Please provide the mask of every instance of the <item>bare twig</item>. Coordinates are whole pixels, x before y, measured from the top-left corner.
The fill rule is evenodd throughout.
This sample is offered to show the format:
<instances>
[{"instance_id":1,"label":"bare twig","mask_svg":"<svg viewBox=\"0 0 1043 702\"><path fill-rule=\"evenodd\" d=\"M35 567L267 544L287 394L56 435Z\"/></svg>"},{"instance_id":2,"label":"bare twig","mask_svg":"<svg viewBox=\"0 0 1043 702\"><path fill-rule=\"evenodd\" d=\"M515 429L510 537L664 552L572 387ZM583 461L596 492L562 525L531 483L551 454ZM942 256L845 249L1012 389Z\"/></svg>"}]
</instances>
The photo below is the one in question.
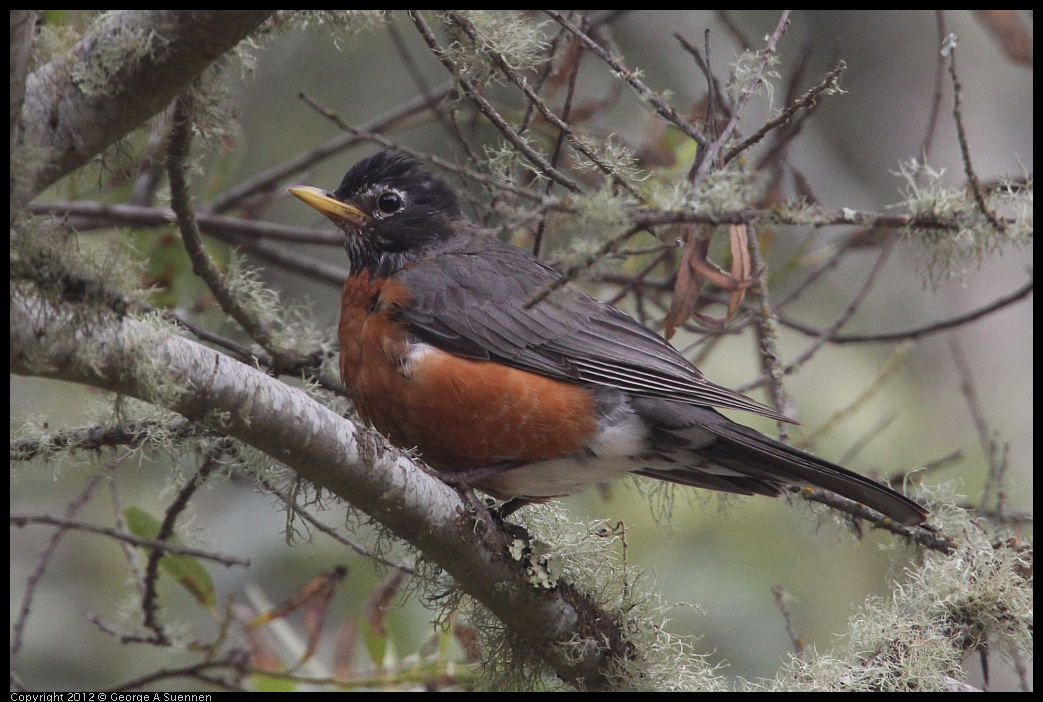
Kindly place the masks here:
<instances>
[{"instance_id":1,"label":"bare twig","mask_svg":"<svg viewBox=\"0 0 1043 702\"><path fill-rule=\"evenodd\" d=\"M595 252L585 257L583 261L568 268L561 276L542 288L528 299L524 305L524 309L529 309L543 300L549 295L566 284L574 280L584 271L610 253L627 240L646 228L642 226L636 225L629 228L620 234L602 243Z\"/></svg>"},{"instance_id":2,"label":"bare twig","mask_svg":"<svg viewBox=\"0 0 1043 702\"><path fill-rule=\"evenodd\" d=\"M577 137L572 128L564 119L558 117L544 102L540 97L514 69L510 67L500 54L493 52L487 52L497 66L524 94L531 105L566 138L571 146L586 157L607 176L634 196L639 196L638 190L630 183L620 176L585 143ZM457 25L474 41L478 38L473 25L465 18L456 13L449 12L446 16Z\"/></svg>"},{"instance_id":3,"label":"bare twig","mask_svg":"<svg viewBox=\"0 0 1043 702\"><path fill-rule=\"evenodd\" d=\"M217 459L229 442L223 438L219 443L225 446L212 448L203 458L202 464L196 473L179 491L167 509L156 535L156 541L167 542L173 537L177 520L187 507L190 499L199 487L219 465ZM160 563L166 552L162 549L153 549L149 552L145 570L144 593L142 599L143 623L146 628L153 632L153 642L162 645L169 645L170 641L165 628L159 619L158 587Z\"/></svg>"},{"instance_id":4,"label":"bare twig","mask_svg":"<svg viewBox=\"0 0 1043 702\"><path fill-rule=\"evenodd\" d=\"M416 160L428 162L443 169L484 185L511 193L520 197L540 202L545 205L555 204L553 199L536 193L529 189L500 181L486 174L465 168L434 155L425 154L406 147L377 133L354 127L346 123L334 112L322 106L302 92L297 96L315 110L343 130L366 140L410 156Z\"/></svg>"},{"instance_id":5,"label":"bare twig","mask_svg":"<svg viewBox=\"0 0 1043 702\"><path fill-rule=\"evenodd\" d=\"M448 134L452 134L460 145L467 153L472 162L477 162L476 155L454 119L438 106L444 96L436 96L417 63L400 30L397 22L392 21L386 24L386 29L399 56L401 61L417 88L420 95L427 104L427 110L438 122ZM443 89L455 89L455 85L450 81ZM379 131L372 129L367 129L371 131Z\"/></svg>"},{"instance_id":6,"label":"bare twig","mask_svg":"<svg viewBox=\"0 0 1043 702\"><path fill-rule=\"evenodd\" d=\"M859 395L850 400L846 405L833 413L828 420L814 430L807 432L802 441L802 445L810 445L820 436L830 431L836 426L852 415L883 387L885 381L902 366L909 353L911 345L900 345L890 356L887 361L874 378ZM845 456L845 462L849 458Z\"/></svg>"},{"instance_id":7,"label":"bare twig","mask_svg":"<svg viewBox=\"0 0 1043 702\"><path fill-rule=\"evenodd\" d=\"M672 35L693 58L696 64L703 73L707 83L708 101L706 116L707 126L710 131L710 139L716 138L717 134L715 110L719 109L723 115L730 110L724 100L728 93L723 90L717 77L713 75L710 58L710 49L709 42L710 32L708 28L704 33L704 50L706 54L705 60L698 49L677 32Z\"/></svg>"},{"instance_id":8,"label":"bare twig","mask_svg":"<svg viewBox=\"0 0 1043 702\"><path fill-rule=\"evenodd\" d=\"M100 527L92 524L45 514L14 514L8 519L13 526L20 527L37 524L42 524L92 533L127 542L135 546L163 551L167 553L209 560L227 566L249 566L251 560L174 544L164 540L144 538L106 527Z\"/></svg>"},{"instance_id":9,"label":"bare twig","mask_svg":"<svg viewBox=\"0 0 1043 702\"><path fill-rule=\"evenodd\" d=\"M831 340L834 334L853 316L872 288L879 280L879 276L894 247L894 240L885 245L873 267L868 274L862 287L846 308L831 325L823 330L818 337L791 361L783 366L779 372L783 375L787 375L797 370L805 363L826 343ZM746 392L754 388L767 384L771 385L771 376L765 376L738 389L739 392Z\"/></svg>"},{"instance_id":10,"label":"bare twig","mask_svg":"<svg viewBox=\"0 0 1043 702\"><path fill-rule=\"evenodd\" d=\"M752 135L731 149L723 156L722 161L726 164L758 142L771 131L785 124L799 111L815 107L819 94L837 89L840 77L846 69L845 61L840 61L834 70L828 72L820 82L809 90L799 99L787 105L779 115L768 121Z\"/></svg>"},{"instance_id":11,"label":"bare twig","mask_svg":"<svg viewBox=\"0 0 1043 702\"><path fill-rule=\"evenodd\" d=\"M718 166L716 162L718 155L737 127L749 101L757 91L758 85L762 82L764 74L775 51L777 45L789 23L789 10L784 10L775 29L768 39L754 73L743 88L734 108L731 113L729 121L719 136L698 153L696 161L690 174L690 179L693 184L701 182L711 169Z\"/></svg>"},{"instance_id":12,"label":"bare twig","mask_svg":"<svg viewBox=\"0 0 1043 702\"><path fill-rule=\"evenodd\" d=\"M404 563L393 561L379 554L367 549L359 543L345 537L334 528L329 526L321 521L309 511L300 507L292 495L266 481L262 481L262 486L286 505L296 517L300 517L306 521L313 527L338 543L347 547L367 559L402 572L412 575L417 575L416 569Z\"/></svg>"},{"instance_id":13,"label":"bare twig","mask_svg":"<svg viewBox=\"0 0 1043 702\"><path fill-rule=\"evenodd\" d=\"M337 137L318 147L310 150L229 189L214 200L198 207L204 213L218 213L227 211L255 194L272 190L292 175L303 172L315 164L340 153L364 140L359 134L352 133ZM451 83L446 83L433 89L427 94L420 95L361 127L363 133L380 133L394 131L408 124L425 111L432 110L439 101L452 98L455 94L455 86Z\"/></svg>"},{"instance_id":14,"label":"bare twig","mask_svg":"<svg viewBox=\"0 0 1043 702\"><path fill-rule=\"evenodd\" d=\"M948 49L949 53L948 69L952 79L954 94L953 113L957 129L957 134L963 161L964 169L976 203L983 216L998 230L1003 231L1006 227L987 206L982 188L972 164L971 159L969 145L963 120L961 102L962 87L955 68L956 40L952 34L945 39L946 44L943 50Z\"/></svg>"},{"instance_id":15,"label":"bare twig","mask_svg":"<svg viewBox=\"0 0 1043 702\"><path fill-rule=\"evenodd\" d=\"M876 334L862 334L842 335L838 334L830 336L829 341L836 344L877 342L891 342L916 339L925 336L953 329L978 320L1019 301L1032 294L1035 283L1031 280L1013 292L997 299L975 310L929 324L900 331ZM783 317L783 322L788 327L812 336L822 336L824 331L808 326L791 319Z\"/></svg>"},{"instance_id":16,"label":"bare twig","mask_svg":"<svg viewBox=\"0 0 1043 702\"><path fill-rule=\"evenodd\" d=\"M304 363L303 356L295 350L277 348L272 331L254 315L227 286L225 278L206 252L193 212L185 170L192 133L190 113L185 98L179 98L175 105L168 150L167 168L171 191L171 204L194 272L203 279L225 312L237 322L253 339L270 353L279 367L298 367Z\"/></svg>"},{"instance_id":17,"label":"bare twig","mask_svg":"<svg viewBox=\"0 0 1043 702\"><path fill-rule=\"evenodd\" d=\"M772 592L775 598L777 606L783 616L784 625L795 654L798 659L803 658L805 647L803 640L797 634L794 625L792 613L789 611L788 602L790 596L781 585L776 585L772 587Z\"/></svg>"},{"instance_id":18,"label":"bare twig","mask_svg":"<svg viewBox=\"0 0 1043 702\"><path fill-rule=\"evenodd\" d=\"M971 369L956 335L949 338L950 349L960 378L960 387L968 406L978 437L982 452L989 464L985 485L979 504L984 508L992 507L991 503L994 497L997 504L996 511L1002 514L1006 498L1004 478L1008 465L1004 451L997 450L996 441L986 418L986 413L978 394Z\"/></svg>"},{"instance_id":19,"label":"bare twig","mask_svg":"<svg viewBox=\"0 0 1043 702\"><path fill-rule=\"evenodd\" d=\"M941 110L942 100L942 87L945 71L945 57L940 50L936 55L935 66L935 75L931 106L928 113L928 119L920 150L921 156L926 164L930 154ZM937 46L942 46L948 33L946 26L944 10L935 10L935 22L937 33Z\"/></svg>"},{"instance_id":20,"label":"bare twig","mask_svg":"<svg viewBox=\"0 0 1043 702\"><path fill-rule=\"evenodd\" d=\"M90 201L56 201L31 202L27 209L34 214L47 214L68 218L64 224L81 233L96 229L117 226L126 226L138 228L174 226L175 222L174 212L168 208L131 205L121 205ZM225 216L203 214L196 212L196 222L200 232L227 240L229 235L255 240L267 239L295 244L314 244L343 247L343 234L325 230L279 225L268 222Z\"/></svg>"},{"instance_id":21,"label":"bare twig","mask_svg":"<svg viewBox=\"0 0 1043 702\"><path fill-rule=\"evenodd\" d=\"M99 473L89 478L80 493L66 508L64 518L56 518L43 514L40 519L55 520L51 522L60 527L50 538L38 557L35 567L28 577L17 616L14 618L9 653L12 671L24 640L24 631L39 584L55 551L65 535L69 530L77 528L72 518L88 501L99 483L105 479L105 474ZM11 525L20 527L33 522L34 517L11 515Z\"/></svg>"},{"instance_id":22,"label":"bare twig","mask_svg":"<svg viewBox=\"0 0 1043 702\"><path fill-rule=\"evenodd\" d=\"M473 83L448 56L447 52L441 47L431 28L419 11L409 10L408 14L434 54L454 77L464 94L519 152L524 155L545 175L572 192L579 192L581 189L578 183L556 169L519 134L515 131L487 100L481 94Z\"/></svg>"},{"instance_id":23,"label":"bare twig","mask_svg":"<svg viewBox=\"0 0 1043 702\"><path fill-rule=\"evenodd\" d=\"M658 114L702 146L708 144L708 139L678 113L674 107L667 105L660 96L649 88L631 71L620 61L614 57L578 27L561 14L552 10L544 10L550 17L567 29L575 36L593 53L605 62L645 100L653 107Z\"/></svg>"},{"instance_id":24,"label":"bare twig","mask_svg":"<svg viewBox=\"0 0 1043 702\"><path fill-rule=\"evenodd\" d=\"M572 103L575 93L581 63L584 52L572 48L578 46L578 41L574 37L566 43L567 56L571 54L572 60L567 60L568 74L565 98L561 111L561 120L567 124L571 118ZM544 216L540 218L539 223L534 232L532 250L533 255L539 256L548 219ZM564 131L559 130L551 158L553 165L558 166L566 136ZM552 61L548 60L543 75L537 82L537 86L542 85L543 80L550 75L553 66ZM537 110L536 106L530 103L527 108L523 124L527 124L532 115ZM565 35L565 31L562 27L554 40L555 44ZM545 194L550 195L553 183L547 182L544 187ZM584 27L587 25L588 17L585 12L583 17Z\"/></svg>"}]
</instances>

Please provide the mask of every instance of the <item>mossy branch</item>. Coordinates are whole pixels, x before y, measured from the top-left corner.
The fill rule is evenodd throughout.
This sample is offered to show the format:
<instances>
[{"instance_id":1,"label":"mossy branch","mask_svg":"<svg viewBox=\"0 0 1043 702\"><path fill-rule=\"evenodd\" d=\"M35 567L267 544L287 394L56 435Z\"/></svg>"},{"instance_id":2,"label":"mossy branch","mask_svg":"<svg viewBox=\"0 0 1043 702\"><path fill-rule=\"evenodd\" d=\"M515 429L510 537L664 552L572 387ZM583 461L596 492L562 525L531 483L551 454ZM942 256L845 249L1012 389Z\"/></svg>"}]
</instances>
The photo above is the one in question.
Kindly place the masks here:
<instances>
[{"instance_id":1,"label":"mossy branch","mask_svg":"<svg viewBox=\"0 0 1043 702\"><path fill-rule=\"evenodd\" d=\"M24 147L42 150L33 161L34 177L20 180L23 186L12 205L22 205L58 179L86 163L94 155L118 140L165 107L211 64L239 42L275 11L267 10L231 11L131 11L108 12L68 53L28 75L21 117L24 132L19 142Z\"/></svg>"},{"instance_id":2,"label":"mossy branch","mask_svg":"<svg viewBox=\"0 0 1043 702\"><path fill-rule=\"evenodd\" d=\"M458 493L427 473L407 455L308 397L305 393L201 345L127 317L100 315L88 326L79 325L74 315L31 295L15 294L12 299L11 369L14 373L62 379L154 401L193 420L221 414L219 430L283 462L307 479L358 507L447 571L462 589L489 608L508 628L568 683L591 690L610 686L610 670L626 652L623 636L611 618L575 587L561 582L556 589L538 589L530 584L522 563L510 558L497 542L479 537Z\"/></svg>"}]
</instances>

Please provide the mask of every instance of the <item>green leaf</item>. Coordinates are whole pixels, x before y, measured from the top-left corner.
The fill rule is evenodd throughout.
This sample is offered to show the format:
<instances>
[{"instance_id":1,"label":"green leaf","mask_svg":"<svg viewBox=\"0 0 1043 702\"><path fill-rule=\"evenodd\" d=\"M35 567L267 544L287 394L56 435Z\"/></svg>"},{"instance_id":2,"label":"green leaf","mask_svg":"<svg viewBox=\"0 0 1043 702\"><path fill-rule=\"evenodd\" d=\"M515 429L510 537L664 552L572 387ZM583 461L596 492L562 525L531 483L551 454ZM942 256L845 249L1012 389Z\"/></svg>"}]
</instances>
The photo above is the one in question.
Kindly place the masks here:
<instances>
[{"instance_id":1,"label":"green leaf","mask_svg":"<svg viewBox=\"0 0 1043 702\"><path fill-rule=\"evenodd\" d=\"M376 632L369 622L361 621L361 628L364 644L371 660L377 667L383 667L388 641L387 635Z\"/></svg>"},{"instance_id":2,"label":"green leaf","mask_svg":"<svg viewBox=\"0 0 1043 702\"><path fill-rule=\"evenodd\" d=\"M190 592L195 599L206 607L216 606L216 590L209 573L199 560L195 556L165 554L160 559L159 563L161 570L174 579L183 587ZM124 517L131 533L142 538L156 539L160 529L160 522L138 507L130 507L124 510ZM172 545L178 545L177 539L173 538L169 540Z\"/></svg>"}]
</instances>

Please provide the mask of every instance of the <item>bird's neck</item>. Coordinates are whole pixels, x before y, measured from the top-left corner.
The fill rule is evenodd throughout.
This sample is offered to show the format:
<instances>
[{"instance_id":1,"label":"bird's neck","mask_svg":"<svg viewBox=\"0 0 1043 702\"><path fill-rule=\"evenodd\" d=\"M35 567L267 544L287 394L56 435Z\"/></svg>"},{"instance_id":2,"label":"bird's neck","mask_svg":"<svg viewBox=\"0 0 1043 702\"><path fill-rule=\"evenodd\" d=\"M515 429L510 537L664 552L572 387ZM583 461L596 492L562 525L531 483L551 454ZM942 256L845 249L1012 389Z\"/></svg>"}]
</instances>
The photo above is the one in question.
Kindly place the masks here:
<instances>
[{"instance_id":1,"label":"bird's neck","mask_svg":"<svg viewBox=\"0 0 1043 702\"><path fill-rule=\"evenodd\" d=\"M367 271L371 279L389 278L410 265L414 256L409 253L397 252L399 253L377 252L349 246L347 251L350 263L350 271L353 277Z\"/></svg>"}]
</instances>

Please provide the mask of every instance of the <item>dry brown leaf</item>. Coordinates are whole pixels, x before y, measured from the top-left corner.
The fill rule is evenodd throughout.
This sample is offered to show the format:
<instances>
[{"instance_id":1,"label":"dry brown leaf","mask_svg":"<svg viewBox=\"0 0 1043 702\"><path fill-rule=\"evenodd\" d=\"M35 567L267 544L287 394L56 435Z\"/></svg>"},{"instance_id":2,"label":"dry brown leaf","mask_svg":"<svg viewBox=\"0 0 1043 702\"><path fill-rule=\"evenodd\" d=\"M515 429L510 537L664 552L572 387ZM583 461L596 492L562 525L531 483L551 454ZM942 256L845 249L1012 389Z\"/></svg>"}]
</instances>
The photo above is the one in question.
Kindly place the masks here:
<instances>
[{"instance_id":1,"label":"dry brown leaf","mask_svg":"<svg viewBox=\"0 0 1043 702\"><path fill-rule=\"evenodd\" d=\"M975 10L976 15L980 21L998 42L1001 48L1011 61L1030 67L1033 65L1033 38L1023 24L1018 10Z\"/></svg>"},{"instance_id":2,"label":"dry brown leaf","mask_svg":"<svg viewBox=\"0 0 1043 702\"><path fill-rule=\"evenodd\" d=\"M394 570L370 593L365 605L365 617L373 632L381 636L386 636L387 632L383 624L385 616L398 592L405 575L404 571Z\"/></svg>"},{"instance_id":3,"label":"dry brown leaf","mask_svg":"<svg viewBox=\"0 0 1043 702\"><path fill-rule=\"evenodd\" d=\"M746 224L734 224L729 227L731 250L731 273L722 270L708 258L710 236L700 235L690 229L685 235L685 246L679 267L670 309L664 322L664 335L669 340L677 329L688 317L692 317L708 328L719 330L732 319L744 300L746 292L753 284L751 263L748 245ZM695 305L704 282L709 281L729 293L727 315L721 319L695 312Z\"/></svg>"},{"instance_id":4,"label":"dry brown leaf","mask_svg":"<svg viewBox=\"0 0 1043 702\"><path fill-rule=\"evenodd\" d=\"M244 631L247 641L249 666L257 670L274 673L285 672L286 666L275 646L271 643L267 630L255 628L250 625L255 616L254 610L247 606L239 604L234 607L233 612L236 619L246 624Z\"/></svg>"},{"instance_id":5,"label":"dry brown leaf","mask_svg":"<svg viewBox=\"0 0 1043 702\"><path fill-rule=\"evenodd\" d=\"M313 654L319 642L323 622L336 585L346 576L347 568L337 567L317 575L296 591L280 605L272 610L259 616L249 623L249 627L256 627L283 617L304 606L305 626L308 638L308 646L297 667L307 661Z\"/></svg>"}]
</instances>

